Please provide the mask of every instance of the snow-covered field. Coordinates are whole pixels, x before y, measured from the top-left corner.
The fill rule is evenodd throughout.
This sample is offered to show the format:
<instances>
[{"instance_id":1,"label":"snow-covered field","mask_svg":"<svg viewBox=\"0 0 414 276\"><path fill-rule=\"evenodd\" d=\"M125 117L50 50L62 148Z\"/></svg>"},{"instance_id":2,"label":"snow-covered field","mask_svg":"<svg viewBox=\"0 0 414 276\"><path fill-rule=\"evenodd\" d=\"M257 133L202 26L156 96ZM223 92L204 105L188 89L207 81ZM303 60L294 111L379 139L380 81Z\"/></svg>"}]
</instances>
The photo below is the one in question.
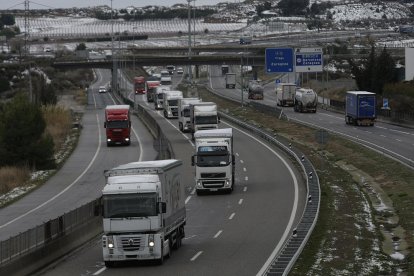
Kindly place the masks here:
<instances>
[{"instance_id":1,"label":"snow-covered field","mask_svg":"<svg viewBox=\"0 0 414 276\"><path fill-rule=\"evenodd\" d=\"M92 18L62 17L50 18L43 17L41 18L31 18L29 32L31 38L39 38L50 37L48 38L60 37L79 36L79 35L91 37L95 36L110 35L113 27L113 33L124 33L140 35L175 34L188 32L188 21L179 19L175 20L154 20L132 21L115 20L112 26L111 21L100 20ZM198 33L231 32L236 31L246 27L247 22L233 23L206 23L202 20L196 20L196 24L191 26L192 31ZM24 17L16 17L16 24L22 32L25 32Z\"/></svg>"}]
</instances>

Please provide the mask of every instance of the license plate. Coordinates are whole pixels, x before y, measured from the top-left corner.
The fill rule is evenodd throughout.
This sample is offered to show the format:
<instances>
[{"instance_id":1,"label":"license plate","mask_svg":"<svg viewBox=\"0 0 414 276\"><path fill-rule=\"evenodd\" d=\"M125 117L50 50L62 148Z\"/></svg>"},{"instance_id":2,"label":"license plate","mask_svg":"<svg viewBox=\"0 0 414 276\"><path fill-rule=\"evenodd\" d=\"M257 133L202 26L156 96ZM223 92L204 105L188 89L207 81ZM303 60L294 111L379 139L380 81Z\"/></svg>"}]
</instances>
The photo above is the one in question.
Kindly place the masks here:
<instances>
[{"instance_id":1,"label":"license plate","mask_svg":"<svg viewBox=\"0 0 414 276\"><path fill-rule=\"evenodd\" d=\"M218 191L218 189L216 188L212 188L214 189L210 189L210 191Z\"/></svg>"}]
</instances>

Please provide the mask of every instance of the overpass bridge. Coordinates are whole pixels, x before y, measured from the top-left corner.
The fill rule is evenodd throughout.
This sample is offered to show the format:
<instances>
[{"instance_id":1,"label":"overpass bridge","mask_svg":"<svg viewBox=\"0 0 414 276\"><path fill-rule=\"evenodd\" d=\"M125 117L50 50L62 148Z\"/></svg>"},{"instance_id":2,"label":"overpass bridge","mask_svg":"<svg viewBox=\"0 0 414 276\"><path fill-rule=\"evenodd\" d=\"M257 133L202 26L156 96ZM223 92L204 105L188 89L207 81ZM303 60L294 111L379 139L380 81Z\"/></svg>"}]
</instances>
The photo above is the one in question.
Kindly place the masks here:
<instances>
[{"instance_id":1,"label":"overpass bridge","mask_svg":"<svg viewBox=\"0 0 414 276\"><path fill-rule=\"evenodd\" d=\"M195 55L190 58L188 56L180 55L171 55L167 56L163 55L138 55L122 56L116 60L118 64L122 64L122 67L127 67L131 68L135 66L164 66L171 64L178 66L193 65L223 65L221 64L235 65L264 66L265 64L265 55L245 55L241 54L239 55ZM60 69L89 68L97 68L112 69L113 63L112 59L104 59L98 60L84 60L62 61L57 61L52 63L53 67Z\"/></svg>"}]
</instances>

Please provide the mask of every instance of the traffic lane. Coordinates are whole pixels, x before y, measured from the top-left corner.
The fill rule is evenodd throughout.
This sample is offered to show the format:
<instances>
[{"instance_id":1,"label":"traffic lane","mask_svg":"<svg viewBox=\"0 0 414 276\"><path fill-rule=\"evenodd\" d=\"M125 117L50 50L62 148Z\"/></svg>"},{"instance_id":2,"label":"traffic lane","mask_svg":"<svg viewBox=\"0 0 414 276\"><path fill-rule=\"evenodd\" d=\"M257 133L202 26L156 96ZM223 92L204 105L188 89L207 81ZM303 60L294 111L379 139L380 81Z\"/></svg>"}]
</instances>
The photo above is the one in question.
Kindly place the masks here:
<instances>
[{"instance_id":1,"label":"traffic lane","mask_svg":"<svg viewBox=\"0 0 414 276\"><path fill-rule=\"evenodd\" d=\"M315 113L295 113L292 108L290 109L284 109L285 114L287 114L289 118L327 129L333 132L338 133L346 137L351 138L363 144L376 149L384 153L391 154L401 160L412 164L414 161L414 146L412 140L413 134L413 130L382 123L377 123L372 127L346 125L344 118L337 114L330 116L328 112L324 111Z\"/></svg>"},{"instance_id":2,"label":"traffic lane","mask_svg":"<svg viewBox=\"0 0 414 276\"><path fill-rule=\"evenodd\" d=\"M94 91L88 95L91 100L82 118L82 124L83 128L79 138L78 144L74 151L60 170L43 185L13 204L0 210L0 239L4 240L18 233L35 226L42 222L55 218L99 197L102 188L104 184L103 170L124 163L138 160L140 153L139 145L134 142L130 147L120 147L106 148L105 135L103 125L103 111L94 109ZM153 144L147 139L148 145L143 147L151 149ZM143 132L147 132L146 128L142 127ZM154 154L148 153L149 157ZM131 148L137 148L132 151ZM149 133L146 137L150 137Z\"/></svg>"},{"instance_id":3,"label":"traffic lane","mask_svg":"<svg viewBox=\"0 0 414 276\"><path fill-rule=\"evenodd\" d=\"M235 191L231 195L215 194L203 196L194 196L186 203L187 215L186 236L181 247L178 251L174 251L171 259L167 259L163 266L148 265L148 262L128 264L123 264L113 269L106 269L103 265L99 242L90 249L73 258L69 264L65 263L54 271L50 271L48 275L55 275L56 271L61 273L66 266L72 267L72 275L88 272L103 275L136 275L137 272L147 275L250 275L257 273L279 241L287 220L286 216L292 203L289 198L293 188L282 169L274 169L281 164L277 157L272 156L262 157L269 155L269 149L262 146L257 146L257 140L251 140L248 145L248 138L243 138L240 133L235 133L237 159L236 174L237 175ZM189 144L181 144L177 148L180 155L189 157L193 147ZM190 176L194 168L185 166L184 170ZM168 123L161 127L169 134ZM245 260L246 264L240 265L240 260ZM80 268L73 274L73 267ZM257 162L257 156L261 156L261 162ZM89 270L96 267L95 271ZM64 273L58 275L70 275ZM212 261L215 265L211 266Z\"/></svg>"},{"instance_id":4,"label":"traffic lane","mask_svg":"<svg viewBox=\"0 0 414 276\"><path fill-rule=\"evenodd\" d=\"M218 211L210 211L207 218L198 218L192 224L201 225L214 219L222 221L222 225L218 224L216 231L209 231L210 239L206 239L200 246L199 252L203 252L194 262L200 264L196 271L205 275L255 275L267 260L281 239L290 220L290 216L295 203L295 187L292 177L281 160L256 140L234 129L234 145L237 156L236 161L236 185L235 190L230 197L217 198L222 201ZM200 205L205 204L211 206L213 202L207 202L211 198L199 197ZM296 219L300 218L303 208L303 203L294 213ZM306 190L303 185L298 193L302 194L301 198L296 201L304 200ZM212 199L217 199L215 195ZM214 263L214 268L210 265Z\"/></svg>"}]
</instances>

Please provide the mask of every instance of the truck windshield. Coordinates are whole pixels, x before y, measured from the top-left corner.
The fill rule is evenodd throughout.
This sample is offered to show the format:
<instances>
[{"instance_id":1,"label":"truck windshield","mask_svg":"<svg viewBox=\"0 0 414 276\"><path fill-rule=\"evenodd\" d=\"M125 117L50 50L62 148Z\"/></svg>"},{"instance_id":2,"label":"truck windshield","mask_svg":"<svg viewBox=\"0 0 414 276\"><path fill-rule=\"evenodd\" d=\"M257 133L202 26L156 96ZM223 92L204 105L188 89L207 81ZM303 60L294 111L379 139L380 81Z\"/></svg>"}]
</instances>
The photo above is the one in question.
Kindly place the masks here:
<instances>
[{"instance_id":1,"label":"truck windshield","mask_svg":"<svg viewBox=\"0 0 414 276\"><path fill-rule=\"evenodd\" d=\"M178 106L178 100L176 99L172 100L168 100L168 105L171 106Z\"/></svg>"},{"instance_id":2,"label":"truck windshield","mask_svg":"<svg viewBox=\"0 0 414 276\"><path fill-rule=\"evenodd\" d=\"M195 123L198 124L217 124L217 117L216 115L213 115L209 116L196 116L195 119Z\"/></svg>"},{"instance_id":3,"label":"truck windshield","mask_svg":"<svg viewBox=\"0 0 414 276\"><path fill-rule=\"evenodd\" d=\"M156 207L157 201L157 197L156 193L145 193L141 194L125 194L103 195L103 218L116 218L139 217L157 216Z\"/></svg>"},{"instance_id":4,"label":"truck windshield","mask_svg":"<svg viewBox=\"0 0 414 276\"><path fill-rule=\"evenodd\" d=\"M108 121L107 124L107 128L129 128L129 124L128 121Z\"/></svg>"},{"instance_id":5,"label":"truck windshield","mask_svg":"<svg viewBox=\"0 0 414 276\"><path fill-rule=\"evenodd\" d=\"M199 152L198 151L197 160L197 166L202 167L211 167L228 166L230 163L230 156L227 150L223 151L219 150L218 151L214 150L215 151Z\"/></svg>"}]
</instances>

